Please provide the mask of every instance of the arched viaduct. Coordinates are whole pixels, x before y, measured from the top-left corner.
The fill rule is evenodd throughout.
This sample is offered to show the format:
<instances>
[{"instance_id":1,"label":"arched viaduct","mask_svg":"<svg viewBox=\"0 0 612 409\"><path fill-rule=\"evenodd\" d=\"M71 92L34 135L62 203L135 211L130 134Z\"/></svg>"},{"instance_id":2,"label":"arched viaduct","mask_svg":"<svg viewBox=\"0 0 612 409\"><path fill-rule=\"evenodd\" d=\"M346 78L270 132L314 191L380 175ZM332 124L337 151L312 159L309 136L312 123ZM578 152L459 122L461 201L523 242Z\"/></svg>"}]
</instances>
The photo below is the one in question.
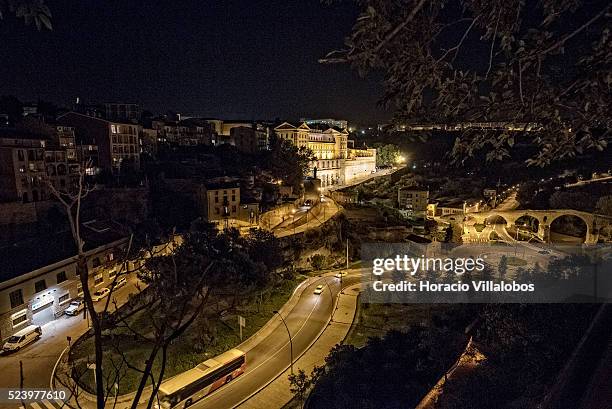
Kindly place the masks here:
<instances>
[{"instance_id":1,"label":"arched viaduct","mask_svg":"<svg viewBox=\"0 0 612 409\"><path fill-rule=\"evenodd\" d=\"M554 220L560 217L571 215L580 218L586 224L586 231L585 244L594 244L598 242L600 229L612 225L612 217L594 214L586 212L570 209L536 210L516 210L498 211L494 209L493 210L484 212L470 213L465 215L465 226L473 226L477 224L484 225L490 225L490 221L498 217L504 218L508 226L516 225L516 221L520 218L526 216L530 217L538 221L538 226L537 237L542 241L547 243L550 242L550 227ZM495 230L489 227L482 231L478 236L482 238L488 240L489 234Z\"/></svg>"}]
</instances>

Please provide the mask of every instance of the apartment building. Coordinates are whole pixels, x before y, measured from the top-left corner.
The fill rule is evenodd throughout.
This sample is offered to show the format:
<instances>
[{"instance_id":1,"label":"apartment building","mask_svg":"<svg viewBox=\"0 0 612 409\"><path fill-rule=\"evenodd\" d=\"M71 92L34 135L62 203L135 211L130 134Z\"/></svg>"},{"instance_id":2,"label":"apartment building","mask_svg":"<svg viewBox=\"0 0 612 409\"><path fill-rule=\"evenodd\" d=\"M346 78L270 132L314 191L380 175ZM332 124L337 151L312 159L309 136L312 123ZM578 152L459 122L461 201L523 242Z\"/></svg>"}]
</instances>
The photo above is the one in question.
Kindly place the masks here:
<instances>
[{"instance_id":1,"label":"apartment building","mask_svg":"<svg viewBox=\"0 0 612 409\"><path fill-rule=\"evenodd\" d=\"M76 151L83 156L97 150L97 160L99 168L118 173L123 165L133 166L137 171L140 167L140 144L139 137L140 126L130 123L113 122L103 119L89 116L74 112L70 112L58 117L59 122L63 125L74 127L77 143L81 147Z\"/></svg>"},{"instance_id":2,"label":"apartment building","mask_svg":"<svg viewBox=\"0 0 612 409\"><path fill-rule=\"evenodd\" d=\"M12 129L3 129L0 133L0 201L21 201L25 203L45 200L48 196L46 181L47 177L45 169L44 152L47 141L44 136L33 135L26 132Z\"/></svg>"},{"instance_id":3,"label":"apartment building","mask_svg":"<svg viewBox=\"0 0 612 409\"><path fill-rule=\"evenodd\" d=\"M133 103L112 102L108 102L103 104L105 116L104 116L107 120L112 121L135 123L140 119L141 113L141 109L139 104Z\"/></svg>"},{"instance_id":4,"label":"apartment building","mask_svg":"<svg viewBox=\"0 0 612 409\"><path fill-rule=\"evenodd\" d=\"M239 183L233 182L220 182L218 183L207 183L200 186L197 193L199 197L199 201L203 207L202 212L205 218L209 221L220 221L226 219L238 219L240 203L240 187Z\"/></svg>"},{"instance_id":5,"label":"apartment building","mask_svg":"<svg viewBox=\"0 0 612 409\"><path fill-rule=\"evenodd\" d=\"M196 118L190 118L183 120L173 120L159 119L152 121L152 129L158 132L158 140L164 143L175 144L181 146L211 145L213 140L213 127L207 121Z\"/></svg>"},{"instance_id":6,"label":"apartment building","mask_svg":"<svg viewBox=\"0 0 612 409\"><path fill-rule=\"evenodd\" d=\"M253 124L250 126L241 126L230 128L230 143L235 146L239 151L253 154L263 150L268 150L268 129L262 125L258 124Z\"/></svg>"},{"instance_id":7,"label":"apartment building","mask_svg":"<svg viewBox=\"0 0 612 409\"><path fill-rule=\"evenodd\" d=\"M4 261L0 276L0 339L5 339L29 324L43 325L56 319L68 306L71 300L83 294L81 285L76 269L76 252L70 233L62 232L50 237L14 243L10 246L0 248L0 255ZM83 224L81 230L86 242L85 254L89 277L89 286L92 291L110 285L121 266L117 264L127 243L125 236L116 230L108 223L93 221Z\"/></svg>"},{"instance_id":8,"label":"apartment building","mask_svg":"<svg viewBox=\"0 0 612 409\"><path fill-rule=\"evenodd\" d=\"M67 159L67 154L65 150L47 148L44 153L45 157L45 167L47 175L47 178L54 188L59 191L68 191L71 185L71 173L76 176L74 172L78 171L78 167L72 167L69 171L69 165Z\"/></svg>"},{"instance_id":9,"label":"apartment building","mask_svg":"<svg viewBox=\"0 0 612 409\"><path fill-rule=\"evenodd\" d=\"M73 161L77 161L76 144L75 135L75 131L74 127L55 125L53 132L53 140L54 144L62 149L66 151L66 160L69 162Z\"/></svg>"},{"instance_id":10,"label":"apartment building","mask_svg":"<svg viewBox=\"0 0 612 409\"><path fill-rule=\"evenodd\" d=\"M421 188L413 187L407 188L398 188L398 206L400 209L407 210L414 213L422 213L427 211L429 198L429 190Z\"/></svg>"},{"instance_id":11,"label":"apartment building","mask_svg":"<svg viewBox=\"0 0 612 409\"><path fill-rule=\"evenodd\" d=\"M83 289L80 278L77 274L77 259L73 239L69 232L60 232L53 236L15 243L6 247L0 247L0 256L5 262L0 272L0 340L4 340L21 329L31 324L44 325L53 321L62 315L72 299L83 296ZM125 255L129 240L120 225L109 221L91 220L82 224L81 232L86 244L84 253L88 275L88 287L92 293L104 287L109 287L116 278L117 274L132 274L142 266L147 258L170 254L183 242L183 238L178 235L165 240L159 240L146 251L138 254L132 247L130 258Z\"/></svg>"}]
</instances>

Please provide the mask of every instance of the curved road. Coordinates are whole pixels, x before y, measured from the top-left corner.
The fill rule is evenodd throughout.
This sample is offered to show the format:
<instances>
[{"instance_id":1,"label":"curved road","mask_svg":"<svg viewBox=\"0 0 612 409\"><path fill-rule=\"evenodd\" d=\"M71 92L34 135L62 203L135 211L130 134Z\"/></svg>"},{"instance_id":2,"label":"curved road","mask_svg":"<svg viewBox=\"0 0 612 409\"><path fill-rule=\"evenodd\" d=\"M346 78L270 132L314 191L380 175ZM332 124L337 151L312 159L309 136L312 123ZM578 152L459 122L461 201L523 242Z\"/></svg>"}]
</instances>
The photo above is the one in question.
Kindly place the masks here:
<instances>
[{"instance_id":1,"label":"curved road","mask_svg":"<svg viewBox=\"0 0 612 409\"><path fill-rule=\"evenodd\" d=\"M290 348L287 331L278 318L278 324L271 334L258 343L251 349L246 351L247 368L245 373L228 384L193 405L197 409L209 408L222 409L235 407L246 400L253 394L265 386L290 366ZM328 276L313 281L302 293L297 304L285 318L293 339L293 357L294 361L306 351L325 328L332 313L335 298L341 289L340 280L332 276ZM342 288L346 288L360 281L360 274L356 272L343 277ZM318 284L324 284L323 292L319 295L312 294Z\"/></svg>"},{"instance_id":2,"label":"curved road","mask_svg":"<svg viewBox=\"0 0 612 409\"><path fill-rule=\"evenodd\" d=\"M272 317L276 322L266 335L259 339L256 334L244 342L240 347L246 354L247 365L245 373L193 405L196 408L204 408L227 409L236 407L271 382L289 367L291 361L290 346L287 331L278 317ZM335 307L335 301L339 292L343 289L360 282L360 270L353 269L341 280L330 274L312 279L298 296L298 301L289 312L282 312L293 338L293 359L294 363L314 343L326 327ZM85 330L86 324L81 317L71 317L64 321L68 326L58 330L56 334L46 333L46 342L39 342L11 356L13 363L6 368L11 372L17 370L14 374L0 377L7 388L19 386L19 360L23 359L26 370L26 387L49 387L49 375L57 357L66 344L65 335L73 335L73 339ZM83 401L80 406L87 409L95 406L93 402ZM325 287L320 295L314 294L315 287L321 284ZM25 409L47 409L43 406L27 405ZM41 353L48 358L41 363ZM126 299L128 291L124 291ZM147 405L139 405L140 409ZM5 408L1 403L0 408Z\"/></svg>"}]
</instances>

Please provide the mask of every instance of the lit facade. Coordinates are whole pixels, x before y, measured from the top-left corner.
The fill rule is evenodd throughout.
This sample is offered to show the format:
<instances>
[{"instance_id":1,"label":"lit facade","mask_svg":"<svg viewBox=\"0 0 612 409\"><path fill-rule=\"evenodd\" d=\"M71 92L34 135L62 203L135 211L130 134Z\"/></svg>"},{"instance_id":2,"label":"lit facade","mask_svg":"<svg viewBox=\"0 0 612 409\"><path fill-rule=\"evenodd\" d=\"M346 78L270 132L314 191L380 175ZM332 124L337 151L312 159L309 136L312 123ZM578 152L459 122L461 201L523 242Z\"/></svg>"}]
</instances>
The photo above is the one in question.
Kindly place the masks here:
<instances>
[{"instance_id":1,"label":"lit facade","mask_svg":"<svg viewBox=\"0 0 612 409\"><path fill-rule=\"evenodd\" d=\"M426 212L428 207L429 193L428 189L412 188L398 188L398 208L408 210L412 212Z\"/></svg>"},{"instance_id":2,"label":"lit facade","mask_svg":"<svg viewBox=\"0 0 612 409\"><path fill-rule=\"evenodd\" d=\"M279 138L290 141L298 147L303 147L311 150L316 159L311 165L312 175L320 179L322 187L327 187L340 184L347 184L358 178L368 175L375 171L376 153L375 149L359 148L348 148L353 142L348 140L348 132L344 129L328 128L324 130L314 129L303 123L298 126L285 122L274 129Z\"/></svg>"},{"instance_id":3,"label":"lit facade","mask_svg":"<svg viewBox=\"0 0 612 409\"><path fill-rule=\"evenodd\" d=\"M208 184L201 186L198 192L199 200L203 208L203 214L207 221L220 221L226 219L234 219L238 218L240 203L240 186L236 183L218 183L216 184Z\"/></svg>"}]
</instances>

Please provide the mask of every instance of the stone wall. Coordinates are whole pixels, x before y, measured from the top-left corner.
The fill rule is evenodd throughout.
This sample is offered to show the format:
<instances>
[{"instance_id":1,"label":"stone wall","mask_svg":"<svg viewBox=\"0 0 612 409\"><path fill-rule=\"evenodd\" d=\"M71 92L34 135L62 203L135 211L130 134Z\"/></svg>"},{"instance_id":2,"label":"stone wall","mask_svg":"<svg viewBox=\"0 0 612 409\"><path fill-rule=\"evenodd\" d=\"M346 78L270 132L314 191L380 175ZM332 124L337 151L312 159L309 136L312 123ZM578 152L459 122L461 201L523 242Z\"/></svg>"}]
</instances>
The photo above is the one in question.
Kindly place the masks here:
<instances>
[{"instance_id":1,"label":"stone wall","mask_svg":"<svg viewBox=\"0 0 612 409\"><path fill-rule=\"evenodd\" d=\"M362 178L371 174L376 168L376 159L375 155L370 157L357 157L353 159L349 159L344 161L343 171L344 173L344 184L350 184L354 180Z\"/></svg>"},{"instance_id":2,"label":"stone wall","mask_svg":"<svg viewBox=\"0 0 612 409\"><path fill-rule=\"evenodd\" d=\"M50 224L65 222L61 219L63 214L58 205L51 200L27 203L17 202L10 202L0 203L0 242L12 242L37 235L46 230ZM59 210L56 214L55 218L61 220L50 220L49 214L54 206Z\"/></svg>"}]
</instances>

